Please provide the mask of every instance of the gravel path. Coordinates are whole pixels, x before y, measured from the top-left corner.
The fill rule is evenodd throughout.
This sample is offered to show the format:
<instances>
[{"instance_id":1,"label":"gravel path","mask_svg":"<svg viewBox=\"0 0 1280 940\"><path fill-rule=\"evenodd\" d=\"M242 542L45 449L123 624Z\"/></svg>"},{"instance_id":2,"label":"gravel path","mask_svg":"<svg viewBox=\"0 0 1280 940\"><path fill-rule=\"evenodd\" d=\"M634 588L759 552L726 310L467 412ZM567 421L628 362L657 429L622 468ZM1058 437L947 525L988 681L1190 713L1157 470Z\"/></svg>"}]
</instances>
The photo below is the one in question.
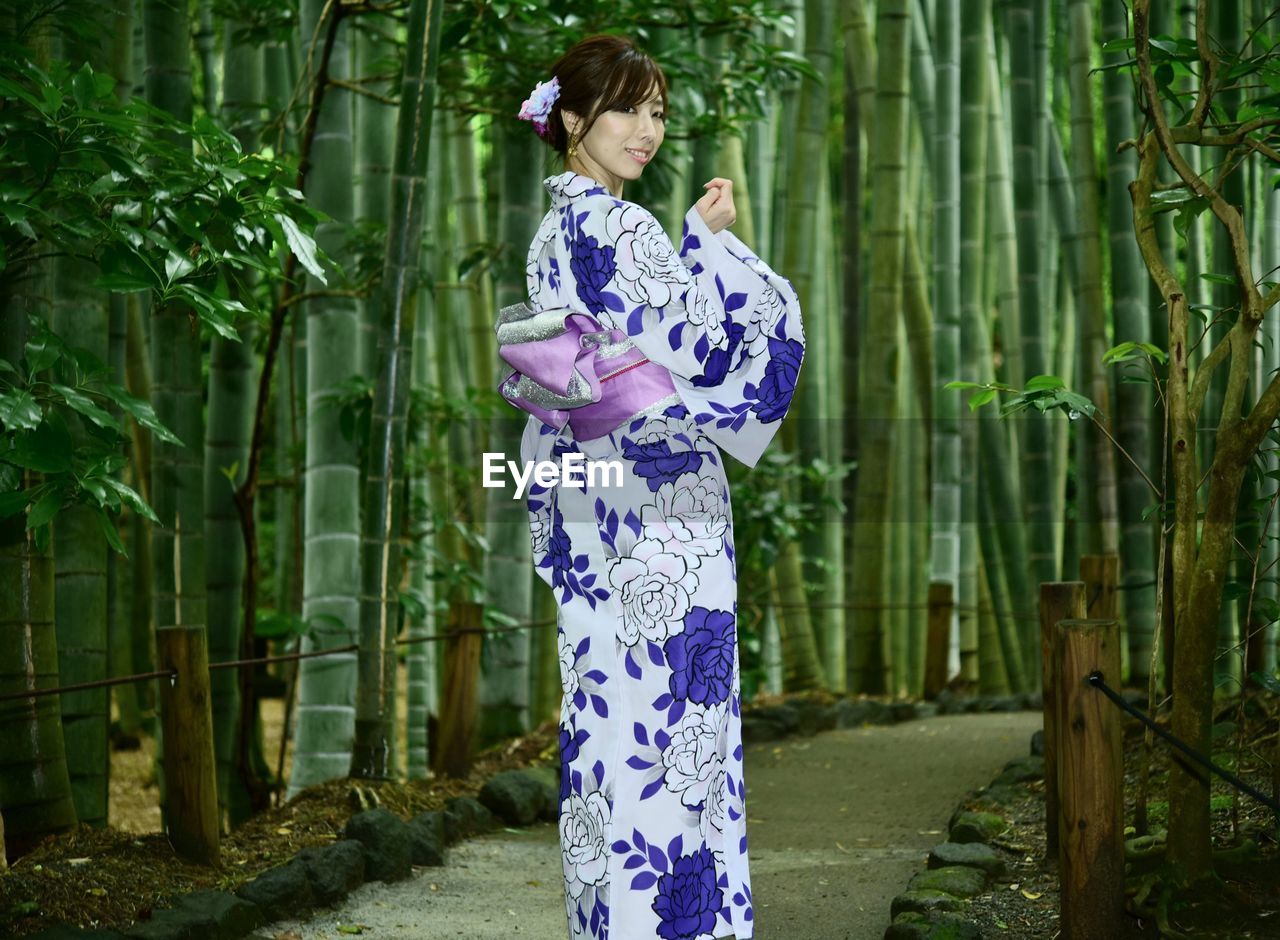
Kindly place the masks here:
<instances>
[{"instance_id":1,"label":"gravel path","mask_svg":"<svg viewBox=\"0 0 1280 940\"><path fill-rule=\"evenodd\" d=\"M882 937L889 922L889 904L922 865L930 847L945 839L945 827L953 809L968 790L987 784L1009 759L1028 754L1031 734L1042 725L1039 712L944 715L895 725L832 731L747 747L745 758L749 850L757 940L871 940ZM369 883L354 891L340 909L318 911L310 921L272 924L266 935L304 940L349 936L357 925L365 936L411 940L505 940L512 937L557 940L567 937L560 855L555 824L545 823L524 830L502 829L448 848L445 867L416 869L412 879L394 884Z\"/></svg>"}]
</instances>

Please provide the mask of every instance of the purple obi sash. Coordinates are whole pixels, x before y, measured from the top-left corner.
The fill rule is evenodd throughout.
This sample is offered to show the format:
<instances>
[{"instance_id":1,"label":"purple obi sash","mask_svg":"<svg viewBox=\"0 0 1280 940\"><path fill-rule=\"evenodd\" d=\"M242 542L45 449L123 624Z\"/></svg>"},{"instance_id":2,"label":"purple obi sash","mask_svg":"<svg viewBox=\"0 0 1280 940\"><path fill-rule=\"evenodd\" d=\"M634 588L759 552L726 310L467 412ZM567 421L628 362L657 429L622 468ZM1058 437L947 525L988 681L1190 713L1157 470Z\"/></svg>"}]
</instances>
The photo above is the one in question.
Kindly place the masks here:
<instances>
[{"instance_id":1,"label":"purple obi sash","mask_svg":"<svg viewBox=\"0 0 1280 940\"><path fill-rule=\"evenodd\" d=\"M586 441L602 437L636 417L660 411L681 401L667 368L647 359L623 331L605 329L592 315L562 307L534 312L525 303L501 308L496 328L500 357L515 370L503 379L497 390L509 402L561 431L568 423L576 440Z\"/></svg>"}]
</instances>

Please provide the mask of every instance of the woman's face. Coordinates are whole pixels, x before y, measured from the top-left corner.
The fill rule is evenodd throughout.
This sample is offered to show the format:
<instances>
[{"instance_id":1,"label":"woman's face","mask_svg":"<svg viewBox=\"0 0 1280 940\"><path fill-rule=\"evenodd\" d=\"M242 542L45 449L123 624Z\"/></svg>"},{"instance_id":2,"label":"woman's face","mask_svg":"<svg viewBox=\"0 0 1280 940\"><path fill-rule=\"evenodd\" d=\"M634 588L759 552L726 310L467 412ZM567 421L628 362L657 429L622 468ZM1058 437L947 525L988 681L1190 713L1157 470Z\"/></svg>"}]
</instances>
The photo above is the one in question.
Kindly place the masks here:
<instances>
[{"instance_id":1,"label":"woman's face","mask_svg":"<svg viewBox=\"0 0 1280 940\"><path fill-rule=\"evenodd\" d=\"M616 196L620 196L623 182L640 178L645 166L653 159L665 136L665 115L660 95L655 87L646 101L639 106L624 106L601 112L591 129L577 144L577 156L568 161L569 168L605 184Z\"/></svg>"}]
</instances>

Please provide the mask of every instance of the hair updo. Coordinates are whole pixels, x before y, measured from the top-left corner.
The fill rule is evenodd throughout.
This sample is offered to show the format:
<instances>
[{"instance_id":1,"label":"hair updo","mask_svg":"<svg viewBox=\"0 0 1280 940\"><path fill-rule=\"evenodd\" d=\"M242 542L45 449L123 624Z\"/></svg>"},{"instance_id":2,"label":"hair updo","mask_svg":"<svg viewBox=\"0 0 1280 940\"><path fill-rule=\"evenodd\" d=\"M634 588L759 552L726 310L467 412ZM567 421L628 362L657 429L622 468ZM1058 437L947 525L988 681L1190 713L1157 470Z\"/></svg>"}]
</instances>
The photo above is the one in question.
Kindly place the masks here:
<instances>
[{"instance_id":1,"label":"hair updo","mask_svg":"<svg viewBox=\"0 0 1280 940\"><path fill-rule=\"evenodd\" d=\"M547 143L566 160L570 141L561 110L574 112L584 119L584 124L574 142L580 141L590 130L600 114L611 109L638 105L648 99L650 91L656 86L665 112L667 108L667 84L665 74L652 58L640 50L627 37L602 34L583 38L558 59L550 72L558 79L560 92L547 117Z\"/></svg>"}]
</instances>

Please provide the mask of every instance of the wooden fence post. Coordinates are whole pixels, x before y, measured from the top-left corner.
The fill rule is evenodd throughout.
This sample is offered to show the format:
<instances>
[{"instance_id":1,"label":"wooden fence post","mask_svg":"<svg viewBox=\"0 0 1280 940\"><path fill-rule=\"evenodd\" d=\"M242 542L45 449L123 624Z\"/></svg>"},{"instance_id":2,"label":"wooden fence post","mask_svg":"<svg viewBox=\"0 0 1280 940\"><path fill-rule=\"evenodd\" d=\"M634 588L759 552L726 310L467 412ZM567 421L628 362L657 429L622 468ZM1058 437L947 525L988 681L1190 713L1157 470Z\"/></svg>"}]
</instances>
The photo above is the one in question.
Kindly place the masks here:
<instances>
[{"instance_id":1,"label":"wooden fence post","mask_svg":"<svg viewBox=\"0 0 1280 940\"><path fill-rule=\"evenodd\" d=\"M0 873L7 871L8 867L5 848L4 835L4 827L3 814L0 812Z\"/></svg>"},{"instance_id":2,"label":"wooden fence post","mask_svg":"<svg viewBox=\"0 0 1280 940\"><path fill-rule=\"evenodd\" d=\"M445 655L443 693L441 699L434 772L456 778L466 777L472 767L470 754L477 698L477 682L482 641L482 605L470 602L454 602L449 609ZM461 632L464 627L472 628L469 632Z\"/></svg>"},{"instance_id":3,"label":"wooden fence post","mask_svg":"<svg viewBox=\"0 0 1280 940\"><path fill-rule=\"evenodd\" d=\"M1058 661L1059 755L1057 769L1060 804L1059 863L1061 940L1097 940L1113 936L1124 915L1123 764L1121 715L1111 701L1087 682L1088 675L1097 669L1110 684L1116 683L1120 667L1119 628L1115 620L1062 619L1055 633L1055 657Z\"/></svg>"},{"instance_id":4,"label":"wooden fence post","mask_svg":"<svg viewBox=\"0 0 1280 940\"><path fill-rule=\"evenodd\" d=\"M933 700L946 685L950 630L954 607L952 583L944 581L930 582L928 594L928 620L926 644L926 658L924 674L924 699Z\"/></svg>"},{"instance_id":5,"label":"wooden fence post","mask_svg":"<svg viewBox=\"0 0 1280 940\"><path fill-rule=\"evenodd\" d=\"M1058 622L1065 619L1083 619L1085 615L1086 585L1081 581L1065 582L1042 582L1040 586L1039 618L1040 622L1043 727L1045 770L1046 858L1056 864L1059 851L1059 800L1057 774L1059 719L1057 693L1059 679L1057 672L1058 661L1054 647L1054 635Z\"/></svg>"},{"instance_id":6,"label":"wooden fence post","mask_svg":"<svg viewBox=\"0 0 1280 940\"><path fill-rule=\"evenodd\" d=\"M206 631L202 625L161 627L155 631L158 668L177 672L171 680L159 679L163 743L164 805L162 814L171 846L182 858L202 864L215 865L219 864L219 822Z\"/></svg>"}]
</instances>

